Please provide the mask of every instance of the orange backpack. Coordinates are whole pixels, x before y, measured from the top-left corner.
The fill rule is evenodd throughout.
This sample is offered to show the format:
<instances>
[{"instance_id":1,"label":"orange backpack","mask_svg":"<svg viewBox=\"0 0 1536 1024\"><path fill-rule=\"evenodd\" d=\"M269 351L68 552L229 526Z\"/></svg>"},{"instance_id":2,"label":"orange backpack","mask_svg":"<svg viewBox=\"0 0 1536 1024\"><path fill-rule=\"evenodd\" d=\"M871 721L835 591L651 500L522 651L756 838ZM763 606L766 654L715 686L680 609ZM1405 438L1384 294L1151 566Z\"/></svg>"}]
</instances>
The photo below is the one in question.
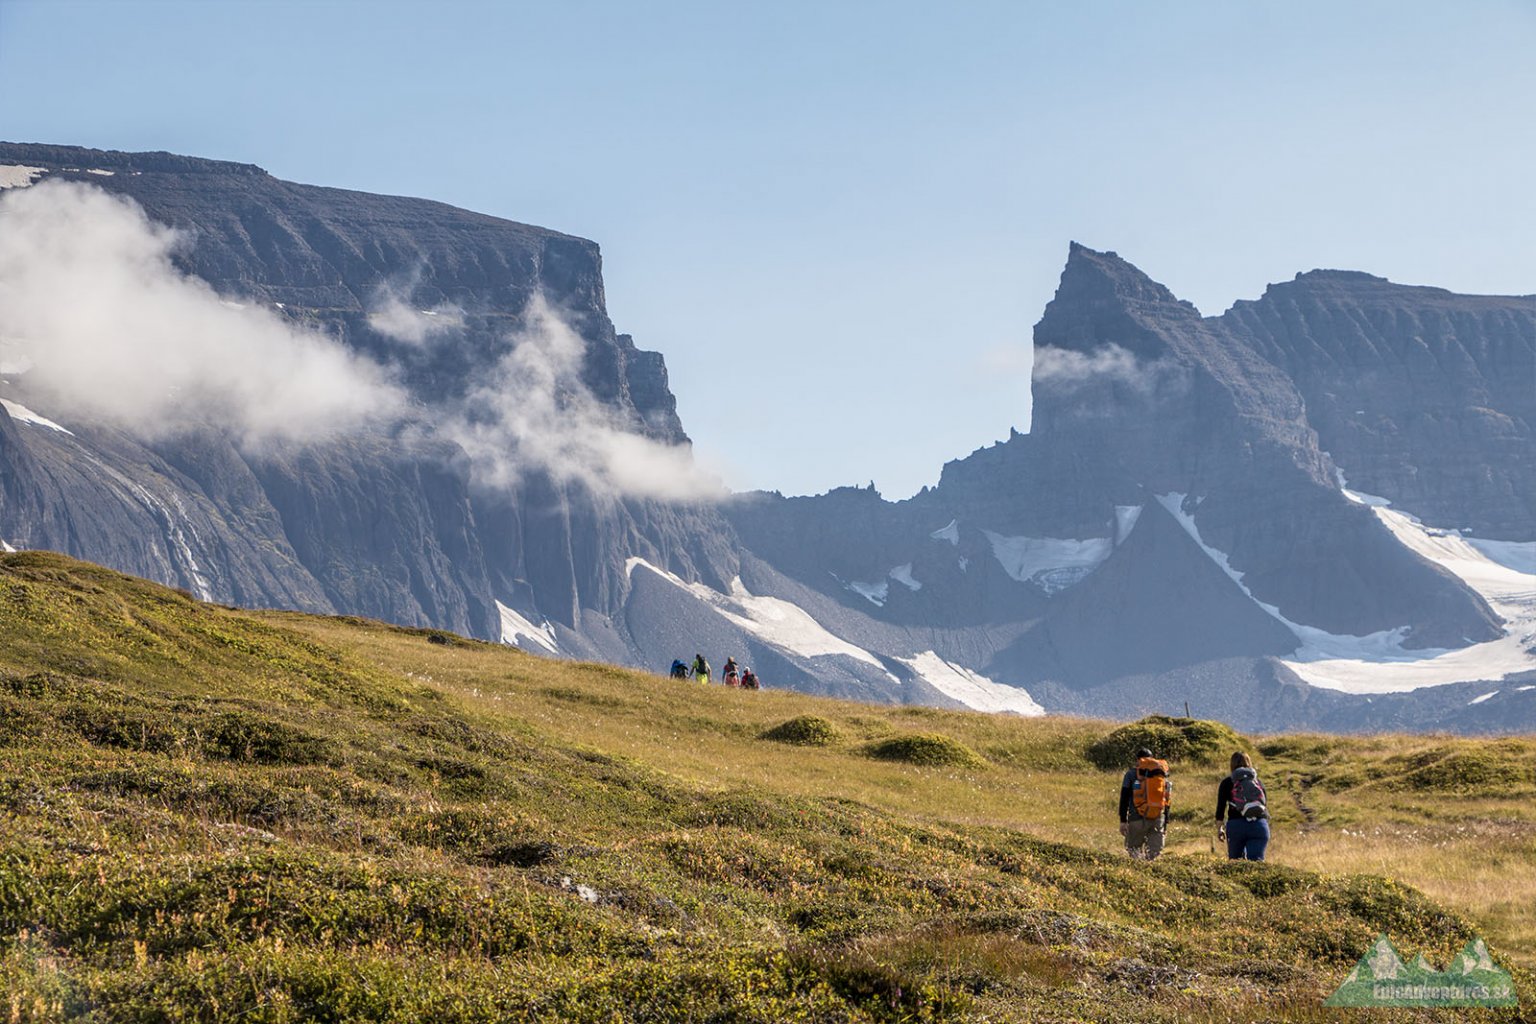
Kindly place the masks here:
<instances>
[{"instance_id":1,"label":"orange backpack","mask_svg":"<svg viewBox=\"0 0 1536 1024\"><path fill-rule=\"evenodd\" d=\"M1171 787L1168 775L1168 765L1166 761L1153 758L1139 758L1136 766L1132 797L1134 807L1145 819L1159 819L1171 805Z\"/></svg>"}]
</instances>

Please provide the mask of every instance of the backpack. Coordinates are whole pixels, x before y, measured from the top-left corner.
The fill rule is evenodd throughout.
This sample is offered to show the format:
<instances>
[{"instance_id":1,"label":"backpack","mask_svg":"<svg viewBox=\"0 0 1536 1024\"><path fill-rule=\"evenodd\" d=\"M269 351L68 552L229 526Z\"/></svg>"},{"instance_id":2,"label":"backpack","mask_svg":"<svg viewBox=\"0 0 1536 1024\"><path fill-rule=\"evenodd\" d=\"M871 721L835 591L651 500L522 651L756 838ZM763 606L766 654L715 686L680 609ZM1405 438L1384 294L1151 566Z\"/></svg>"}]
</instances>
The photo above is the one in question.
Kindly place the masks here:
<instances>
[{"instance_id":1,"label":"backpack","mask_svg":"<svg viewBox=\"0 0 1536 1024\"><path fill-rule=\"evenodd\" d=\"M1132 799L1135 809L1146 819L1159 820L1171 805L1171 787L1168 775L1168 765L1166 761L1153 758L1142 758L1137 761L1132 791Z\"/></svg>"},{"instance_id":2,"label":"backpack","mask_svg":"<svg viewBox=\"0 0 1536 1024\"><path fill-rule=\"evenodd\" d=\"M672 678L683 679L687 678L688 668L686 664L680 660L674 660L671 669L671 674Z\"/></svg>"},{"instance_id":3,"label":"backpack","mask_svg":"<svg viewBox=\"0 0 1536 1024\"><path fill-rule=\"evenodd\" d=\"M1229 804L1243 818L1249 820L1263 819L1268 817L1265 791L1258 779L1255 770L1250 767L1240 767L1232 772L1232 790Z\"/></svg>"},{"instance_id":4,"label":"backpack","mask_svg":"<svg viewBox=\"0 0 1536 1024\"><path fill-rule=\"evenodd\" d=\"M741 687L747 689L751 689L755 690L759 688L758 678L752 670L748 669L741 675Z\"/></svg>"}]
</instances>

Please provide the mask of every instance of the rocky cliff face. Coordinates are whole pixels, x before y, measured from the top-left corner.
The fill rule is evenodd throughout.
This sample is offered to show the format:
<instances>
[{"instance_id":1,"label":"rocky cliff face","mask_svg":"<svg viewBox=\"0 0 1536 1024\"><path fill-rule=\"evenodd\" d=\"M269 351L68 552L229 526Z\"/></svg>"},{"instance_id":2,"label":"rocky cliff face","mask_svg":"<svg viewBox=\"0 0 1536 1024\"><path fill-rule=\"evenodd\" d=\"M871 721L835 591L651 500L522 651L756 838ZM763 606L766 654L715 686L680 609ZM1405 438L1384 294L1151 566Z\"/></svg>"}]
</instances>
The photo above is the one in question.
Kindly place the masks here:
<instances>
[{"instance_id":1,"label":"rocky cliff face","mask_svg":"<svg viewBox=\"0 0 1536 1024\"><path fill-rule=\"evenodd\" d=\"M566 416L574 388L590 421L628 437L686 446L662 359L616 331L605 309L598 248L589 241L418 200L293 185L249 166L176 157L0 143L0 165L29 168L20 179L83 181L135 201L150 218L184 232L177 265L235 303L254 303L389 365L411 401L412 419L321 441L292 438L253 447L213 427L151 436L87 418L55 423L17 372L0 386L0 541L67 552L227 602L358 614L504 640L541 653L663 668L675 657L736 655L772 684L847 696L1035 714L1045 709L1120 716L1193 707L1248 728L1450 727L1473 730L1536 725L1536 690L1511 683L1536 669L1536 306L1530 298L1467 297L1338 272L1314 272L1209 318L1115 255L1073 245L1057 292L1036 328L1033 427L947 465L938 486L897 504L855 487L803 499L756 493L717 502L663 500L596 485L553 460L488 480L460 438L430 429L441 418L495 399L537 400ZM559 310L577 339L576 377L541 394L509 394L499 373L541 302ZM426 330L432 342L404 344L380 309Z\"/></svg>"},{"instance_id":2,"label":"rocky cliff face","mask_svg":"<svg viewBox=\"0 0 1536 1024\"><path fill-rule=\"evenodd\" d=\"M216 600L360 614L494 638L502 635L496 600L523 602L528 611L576 629L584 607L613 612L626 588L623 556L637 549L691 574L711 574L709 544L687 541L689 516L667 505L613 501L533 469L505 488L475 488L461 453L400 435L351 437L333 444L266 445L255 455L212 431L147 441L91 423L71 423L69 432L29 429L0 414L7 482L0 504L8 543L57 549L186 588ZM154 221L183 233L175 261L230 299L269 307L293 322L390 363L415 401L428 410L462 398L485 380L514 345L513 336L535 295L559 310L581 337L581 382L624 429L670 444L686 444L662 358L616 332L605 310L599 249L590 241L420 200L297 185L273 178L257 167L162 154L137 154L0 143L0 163L34 167L42 180L79 181L131 199ZM374 326L377 309L388 301L417 312L452 309L454 321L427 345L401 345Z\"/></svg>"},{"instance_id":3,"label":"rocky cliff face","mask_svg":"<svg viewBox=\"0 0 1536 1024\"><path fill-rule=\"evenodd\" d=\"M1236 303L1219 321L1290 378L1305 399L1308 418L1325 449L1356 490L1392 497L1396 504L1430 523L1471 529L1476 535L1515 541L1530 541L1536 515L1536 297L1463 296L1434 288L1400 286L1364 273L1316 270L1268 289L1260 300Z\"/></svg>"},{"instance_id":4,"label":"rocky cliff face","mask_svg":"<svg viewBox=\"0 0 1536 1024\"><path fill-rule=\"evenodd\" d=\"M1536 517L1528 513L1528 452L1504 444L1525 429L1536 390L1506 382L1531 380L1536 307L1526 298L1469 297L1390 285L1365 275L1310 274L1222 317L1206 318L1118 256L1073 245L1057 292L1035 330L1034 419L1031 429L946 466L938 486L903 503L885 503L872 493L844 491L810 499L757 498L728 512L745 541L793 576L893 624L960 625L959 634L937 638L938 648L993 678L1026 686L1047 705L1094 713L1179 709L1176 693L1233 718L1341 723L1358 707L1361 721L1412 717L1413 694L1369 702L1337 693L1412 689L1418 672L1443 683L1530 668L1536 632ZM887 585L873 602L868 582L903 564L922 590ZM1428 332L1451 372L1416 371ZM1332 410L1344 404L1376 410L1342 425ZM1373 494L1389 497L1424 523L1390 513ZM1355 475L1380 452L1377 476ZM1431 715L1438 721L1449 701L1441 690ZM1359 423L1373 423L1367 450Z\"/></svg>"}]
</instances>

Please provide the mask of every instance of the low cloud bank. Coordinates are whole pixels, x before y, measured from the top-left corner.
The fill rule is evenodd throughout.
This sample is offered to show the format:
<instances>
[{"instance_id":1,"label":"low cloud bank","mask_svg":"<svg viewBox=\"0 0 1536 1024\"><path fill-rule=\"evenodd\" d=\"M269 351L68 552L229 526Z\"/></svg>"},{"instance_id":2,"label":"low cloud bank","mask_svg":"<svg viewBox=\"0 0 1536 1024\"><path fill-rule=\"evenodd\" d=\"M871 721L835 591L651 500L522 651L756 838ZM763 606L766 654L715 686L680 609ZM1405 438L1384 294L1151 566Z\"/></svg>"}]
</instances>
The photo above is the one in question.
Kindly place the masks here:
<instances>
[{"instance_id":1,"label":"low cloud bank","mask_svg":"<svg viewBox=\"0 0 1536 1024\"><path fill-rule=\"evenodd\" d=\"M1064 391L1074 390L1091 384L1105 382L1118 383L1144 395L1150 395L1170 382L1182 388L1184 380L1184 371L1171 361L1163 359L1144 361L1118 344L1110 343L1088 353L1046 345L1037 346L1033 352L1033 382Z\"/></svg>"},{"instance_id":2,"label":"low cloud bank","mask_svg":"<svg viewBox=\"0 0 1536 1024\"><path fill-rule=\"evenodd\" d=\"M249 447L266 441L321 442L347 431L394 426L409 420L416 436L452 439L469 454L477 484L506 489L535 469L613 496L705 501L726 493L720 480L699 470L688 447L668 445L639 435L620 412L597 399L581 382L586 343L567 320L538 296L530 304L508 351L464 399L444 408L412 408L392 369L352 351L331 337L293 325L271 310L221 297L206 282L178 271L171 258L181 240L175 231L154 223L133 203L87 185L51 182L0 193L0 362L24 372L27 391L49 415L114 425L149 441L209 426L230 431ZM409 302L409 291L385 286L373 298L369 325L402 345L425 346L462 324L462 313L452 306L422 311Z\"/></svg>"},{"instance_id":3,"label":"low cloud bank","mask_svg":"<svg viewBox=\"0 0 1536 1024\"><path fill-rule=\"evenodd\" d=\"M480 483L494 488L513 485L531 465L542 468L561 480L579 482L595 492L673 500L707 500L725 496L722 482L696 465L690 447L665 444L632 432L617 410L597 399L580 380L586 344L571 323L537 295L525 310L521 328L512 338L513 346L453 413L436 421L435 432L454 441L468 453Z\"/></svg>"},{"instance_id":4,"label":"low cloud bank","mask_svg":"<svg viewBox=\"0 0 1536 1024\"><path fill-rule=\"evenodd\" d=\"M226 301L201 280L181 273L170 261L179 235L150 221L136 205L88 186L59 181L11 191L0 197L0 336L6 363L28 364L27 387L45 398L51 411L113 424L150 440L209 423L231 430L247 441L316 439L400 415L406 400L385 369L326 337L294 327L268 309Z\"/></svg>"}]
</instances>

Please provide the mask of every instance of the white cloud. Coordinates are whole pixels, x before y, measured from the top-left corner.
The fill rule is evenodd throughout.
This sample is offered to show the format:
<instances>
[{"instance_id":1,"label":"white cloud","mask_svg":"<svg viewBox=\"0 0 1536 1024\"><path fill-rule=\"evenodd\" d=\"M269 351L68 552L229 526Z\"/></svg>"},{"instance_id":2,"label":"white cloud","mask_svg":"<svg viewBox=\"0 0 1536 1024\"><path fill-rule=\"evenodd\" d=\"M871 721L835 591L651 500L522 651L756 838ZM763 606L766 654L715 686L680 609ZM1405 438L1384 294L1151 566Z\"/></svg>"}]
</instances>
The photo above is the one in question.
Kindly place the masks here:
<instances>
[{"instance_id":1,"label":"white cloud","mask_svg":"<svg viewBox=\"0 0 1536 1024\"><path fill-rule=\"evenodd\" d=\"M523 325L491 374L467 395L459 410L439 421L436 432L458 443L470 456L479 483L494 487L510 486L530 467L542 468L560 479L578 481L597 492L672 500L708 500L725 495L721 480L697 466L690 447L669 445L634 433L614 408L598 400L580 380L586 344L570 323L537 294L525 312Z\"/></svg>"},{"instance_id":2,"label":"white cloud","mask_svg":"<svg viewBox=\"0 0 1536 1024\"><path fill-rule=\"evenodd\" d=\"M412 408L390 370L349 350L333 338L297 327L269 309L215 293L205 282L178 271L170 259L179 241L175 232L150 220L139 207L90 185L45 183L0 194L0 354L9 369L24 369L28 401L68 423L103 421L150 440L208 426L231 430L244 443L323 440L341 431L411 421L410 437L451 439L468 453L478 484L507 487L533 467L582 483L599 494L704 501L726 493L719 478L699 470L689 446L673 446L639 435L619 410L597 399L581 381L586 342L540 295L531 302L511 347L464 399L447 408ZM406 344L427 344L435 334L463 324L457 308L417 311L397 289L378 292L373 327Z\"/></svg>"},{"instance_id":3,"label":"white cloud","mask_svg":"<svg viewBox=\"0 0 1536 1024\"><path fill-rule=\"evenodd\" d=\"M444 303L429 309L421 309L409 302L416 283L414 276L405 286L383 285L377 290L370 304L368 323L375 331L397 342L417 347L424 346L433 340L461 328L464 323L462 310L452 304Z\"/></svg>"},{"instance_id":4,"label":"white cloud","mask_svg":"<svg viewBox=\"0 0 1536 1024\"><path fill-rule=\"evenodd\" d=\"M331 338L293 326L268 309L224 301L204 282L177 271L170 258L179 240L175 232L151 222L138 206L93 187L65 182L46 182L0 195L0 337L6 338L6 361L30 363L25 384L51 414L107 422L149 439L212 423L233 431L246 443L270 439L312 440L402 414L406 399L382 367L351 352Z\"/></svg>"},{"instance_id":5,"label":"white cloud","mask_svg":"<svg viewBox=\"0 0 1536 1024\"><path fill-rule=\"evenodd\" d=\"M1089 353L1047 345L1038 345L1034 350L1033 381L1061 390L1072 390L1094 382L1108 381L1122 384L1148 395L1170 378L1181 385L1185 375L1181 368L1168 359L1144 361L1118 344L1109 343Z\"/></svg>"}]
</instances>

